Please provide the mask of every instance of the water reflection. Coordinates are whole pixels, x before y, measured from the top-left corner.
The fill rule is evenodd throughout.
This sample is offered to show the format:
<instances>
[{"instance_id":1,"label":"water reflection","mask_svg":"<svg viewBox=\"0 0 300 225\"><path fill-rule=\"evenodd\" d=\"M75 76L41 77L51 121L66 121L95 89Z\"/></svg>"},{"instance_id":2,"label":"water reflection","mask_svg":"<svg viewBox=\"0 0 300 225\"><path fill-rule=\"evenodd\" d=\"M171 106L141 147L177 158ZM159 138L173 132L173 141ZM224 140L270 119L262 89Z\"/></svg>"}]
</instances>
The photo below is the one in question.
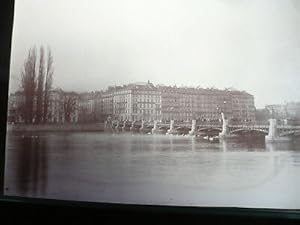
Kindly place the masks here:
<instances>
[{"instance_id":1,"label":"water reflection","mask_svg":"<svg viewBox=\"0 0 300 225\"><path fill-rule=\"evenodd\" d=\"M22 195L26 196L29 194L35 196L44 194L47 186L48 159L47 154L46 139L41 137L35 136L24 136L16 139L14 145L15 143L15 150L16 158L15 167L16 165L15 178L16 190Z\"/></svg>"}]
</instances>

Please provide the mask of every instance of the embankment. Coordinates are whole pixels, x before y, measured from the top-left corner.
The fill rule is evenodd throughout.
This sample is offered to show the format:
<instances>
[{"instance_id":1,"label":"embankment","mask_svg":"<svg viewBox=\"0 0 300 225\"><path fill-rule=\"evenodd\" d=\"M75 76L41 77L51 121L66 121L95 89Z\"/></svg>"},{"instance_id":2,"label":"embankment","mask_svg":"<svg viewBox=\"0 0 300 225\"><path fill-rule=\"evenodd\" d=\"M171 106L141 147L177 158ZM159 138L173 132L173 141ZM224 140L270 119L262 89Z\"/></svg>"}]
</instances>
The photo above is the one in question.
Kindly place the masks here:
<instances>
[{"instance_id":1,"label":"embankment","mask_svg":"<svg viewBox=\"0 0 300 225\"><path fill-rule=\"evenodd\" d=\"M10 132L40 132L47 131L51 132L68 131L96 131L104 131L104 124L102 123L85 124L73 123L65 123L63 124L8 124L7 127L7 131Z\"/></svg>"}]
</instances>

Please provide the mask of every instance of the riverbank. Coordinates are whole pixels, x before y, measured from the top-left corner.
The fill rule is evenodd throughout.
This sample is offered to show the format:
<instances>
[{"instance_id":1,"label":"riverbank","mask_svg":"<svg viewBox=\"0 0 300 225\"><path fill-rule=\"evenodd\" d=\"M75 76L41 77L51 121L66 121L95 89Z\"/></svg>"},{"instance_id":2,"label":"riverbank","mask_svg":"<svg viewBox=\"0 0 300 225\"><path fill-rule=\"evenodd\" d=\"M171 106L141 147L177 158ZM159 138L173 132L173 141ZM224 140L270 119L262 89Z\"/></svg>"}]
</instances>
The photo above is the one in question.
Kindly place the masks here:
<instances>
[{"instance_id":1,"label":"riverbank","mask_svg":"<svg viewBox=\"0 0 300 225\"><path fill-rule=\"evenodd\" d=\"M63 124L8 124L7 127L7 131L10 132L29 132L40 131L38 132L47 131L56 131L54 132L64 131L104 131L104 124L102 123L84 124L72 123L68 124L67 123Z\"/></svg>"}]
</instances>

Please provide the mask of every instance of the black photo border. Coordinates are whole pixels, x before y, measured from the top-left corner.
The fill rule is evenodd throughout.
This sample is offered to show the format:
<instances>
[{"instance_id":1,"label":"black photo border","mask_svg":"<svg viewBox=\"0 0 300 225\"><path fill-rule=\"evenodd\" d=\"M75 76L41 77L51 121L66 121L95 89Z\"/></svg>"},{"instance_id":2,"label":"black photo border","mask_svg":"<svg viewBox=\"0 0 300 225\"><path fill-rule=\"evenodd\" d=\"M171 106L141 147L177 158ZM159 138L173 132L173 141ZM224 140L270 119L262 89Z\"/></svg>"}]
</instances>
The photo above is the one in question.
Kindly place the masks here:
<instances>
[{"instance_id":1,"label":"black photo border","mask_svg":"<svg viewBox=\"0 0 300 225\"><path fill-rule=\"evenodd\" d=\"M0 139L0 214L12 217L18 215L32 216L35 217L39 215L55 217L56 216L73 216L99 217L100 221L118 222L116 221L129 222L137 222L142 224L150 222L155 224L158 220L175 224L190 223L200 224L204 221L214 224L222 224L226 223L233 224L269 224L285 224L300 223L300 210L262 209L243 208L219 207L191 207L169 206L132 205L124 204L97 203L87 202L57 200L4 196L5 145L6 135L7 106L10 63L12 34L14 11L14 0L1 0L0 3L0 105Z\"/></svg>"}]
</instances>

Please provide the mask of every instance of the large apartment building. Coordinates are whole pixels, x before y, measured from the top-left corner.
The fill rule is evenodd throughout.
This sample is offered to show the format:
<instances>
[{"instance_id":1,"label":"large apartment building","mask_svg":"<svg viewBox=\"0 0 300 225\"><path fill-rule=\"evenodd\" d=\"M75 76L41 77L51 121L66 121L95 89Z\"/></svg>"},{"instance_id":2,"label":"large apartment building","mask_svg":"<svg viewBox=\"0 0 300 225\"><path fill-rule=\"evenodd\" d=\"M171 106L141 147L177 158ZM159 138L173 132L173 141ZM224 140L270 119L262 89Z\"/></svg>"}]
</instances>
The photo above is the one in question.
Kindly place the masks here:
<instances>
[{"instance_id":1,"label":"large apartment building","mask_svg":"<svg viewBox=\"0 0 300 225\"><path fill-rule=\"evenodd\" d=\"M115 119L124 120L132 120L130 121L139 120L161 120L161 96L159 90L153 84L149 83L138 83L125 85L123 86L109 87L107 91L103 95L102 101L103 101L102 109L103 115L111 116Z\"/></svg>"},{"instance_id":2,"label":"large apartment building","mask_svg":"<svg viewBox=\"0 0 300 225\"><path fill-rule=\"evenodd\" d=\"M220 113L223 112L227 118L233 119L240 122L249 121L255 121L255 114L254 97L247 92L227 89L226 90L197 88L162 86L164 85L154 86L151 82L145 83L137 83L120 86L110 87L104 92L102 100L103 101L102 110L103 114L119 120L158 120L167 121L172 120L185 121L189 121L193 119L204 121L212 121L220 119Z\"/></svg>"}]
</instances>

